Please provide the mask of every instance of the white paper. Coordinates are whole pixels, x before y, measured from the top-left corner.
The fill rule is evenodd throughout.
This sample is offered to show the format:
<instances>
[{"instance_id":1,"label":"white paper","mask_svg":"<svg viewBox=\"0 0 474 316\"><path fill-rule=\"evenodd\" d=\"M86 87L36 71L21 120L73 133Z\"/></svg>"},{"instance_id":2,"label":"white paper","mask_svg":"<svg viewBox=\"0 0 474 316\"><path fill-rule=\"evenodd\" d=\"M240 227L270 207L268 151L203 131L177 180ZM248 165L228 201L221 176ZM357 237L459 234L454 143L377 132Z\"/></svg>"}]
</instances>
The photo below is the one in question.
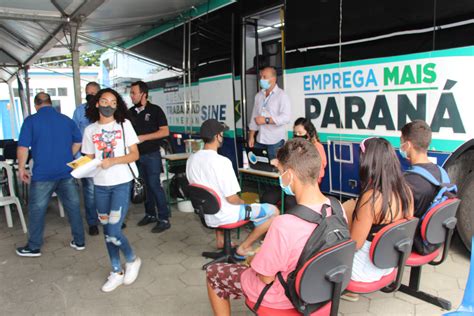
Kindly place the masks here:
<instances>
[{"instance_id":1,"label":"white paper","mask_svg":"<svg viewBox=\"0 0 474 316\"><path fill-rule=\"evenodd\" d=\"M97 159L93 159L93 160L79 167L78 167L71 172L71 174L73 177L78 179L83 178L94 177L99 171L100 173L100 167L101 161Z\"/></svg>"}]
</instances>

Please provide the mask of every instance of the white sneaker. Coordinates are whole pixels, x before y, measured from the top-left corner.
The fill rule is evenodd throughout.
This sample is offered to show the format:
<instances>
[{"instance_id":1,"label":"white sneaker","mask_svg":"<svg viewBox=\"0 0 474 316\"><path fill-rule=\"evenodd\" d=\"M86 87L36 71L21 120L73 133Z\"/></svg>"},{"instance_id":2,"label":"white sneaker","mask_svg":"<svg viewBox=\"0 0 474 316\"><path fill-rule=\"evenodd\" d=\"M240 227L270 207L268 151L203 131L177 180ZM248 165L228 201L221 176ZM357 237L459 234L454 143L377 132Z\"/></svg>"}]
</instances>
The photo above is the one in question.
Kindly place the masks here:
<instances>
[{"instance_id":1,"label":"white sneaker","mask_svg":"<svg viewBox=\"0 0 474 316\"><path fill-rule=\"evenodd\" d=\"M123 272L111 272L108 278L106 283L102 286L101 290L104 292L110 292L116 289L116 288L124 283L124 276Z\"/></svg>"},{"instance_id":2,"label":"white sneaker","mask_svg":"<svg viewBox=\"0 0 474 316\"><path fill-rule=\"evenodd\" d=\"M129 285L133 283L137 279L138 275L141 265L141 260L138 256L133 262L125 264L125 276L123 282L125 285Z\"/></svg>"}]
</instances>

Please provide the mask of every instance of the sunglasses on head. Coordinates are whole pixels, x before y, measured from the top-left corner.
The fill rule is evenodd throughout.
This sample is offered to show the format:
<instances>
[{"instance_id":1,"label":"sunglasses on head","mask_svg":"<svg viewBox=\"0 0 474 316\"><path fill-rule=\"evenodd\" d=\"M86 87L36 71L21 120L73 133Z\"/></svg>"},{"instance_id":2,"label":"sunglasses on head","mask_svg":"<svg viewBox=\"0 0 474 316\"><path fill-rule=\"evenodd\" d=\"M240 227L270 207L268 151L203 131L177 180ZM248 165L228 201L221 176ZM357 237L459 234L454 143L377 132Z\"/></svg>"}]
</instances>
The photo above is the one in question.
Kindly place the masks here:
<instances>
[{"instance_id":1,"label":"sunglasses on head","mask_svg":"<svg viewBox=\"0 0 474 316\"><path fill-rule=\"evenodd\" d=\"M376 137L371 137L364 139L360 144L360 148L362 153L365 153L366 148L365 143L368 140L378 138Z\"/></svg>"}]
</instances>

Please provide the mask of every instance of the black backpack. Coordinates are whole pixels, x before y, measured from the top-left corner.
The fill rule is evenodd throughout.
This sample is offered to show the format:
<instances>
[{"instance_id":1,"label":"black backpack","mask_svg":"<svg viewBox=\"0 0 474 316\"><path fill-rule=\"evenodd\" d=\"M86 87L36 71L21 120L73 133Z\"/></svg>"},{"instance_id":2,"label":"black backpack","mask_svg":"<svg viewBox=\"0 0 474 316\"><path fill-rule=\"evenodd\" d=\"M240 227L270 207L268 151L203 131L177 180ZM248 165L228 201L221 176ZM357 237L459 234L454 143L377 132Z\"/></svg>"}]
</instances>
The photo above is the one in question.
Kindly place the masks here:
<instances>
[{"instance_id":1,"label":"black backpack","mask_svg":"<svg viewBox=\"0 0 474 316\"><path fill-rule=\"evenodd\" d=\"M298 295L295 284L296 282L296 276L300 269L312 258L320 252L326 249L346 241L350 240L350 233L347 222L344 217L342 208L338 200L330 196L329 198L331 205L324 204L321 209L321 215L306 206L301 205L297 205L290 209L287 213L309 222L318 224L307 241L303 249L297 264L295 270L290 273L285 281L280 271L277 274L278 279L285 289L285 294L292 303L296 310L305 315L309 315L326 303L313 304L309 305L302 301ZM253 310L256 313L266 293L274 282L266 285L260 294ZM327 216L326 208L332 207L332 216Z\"/></svg>"}]
</instances>

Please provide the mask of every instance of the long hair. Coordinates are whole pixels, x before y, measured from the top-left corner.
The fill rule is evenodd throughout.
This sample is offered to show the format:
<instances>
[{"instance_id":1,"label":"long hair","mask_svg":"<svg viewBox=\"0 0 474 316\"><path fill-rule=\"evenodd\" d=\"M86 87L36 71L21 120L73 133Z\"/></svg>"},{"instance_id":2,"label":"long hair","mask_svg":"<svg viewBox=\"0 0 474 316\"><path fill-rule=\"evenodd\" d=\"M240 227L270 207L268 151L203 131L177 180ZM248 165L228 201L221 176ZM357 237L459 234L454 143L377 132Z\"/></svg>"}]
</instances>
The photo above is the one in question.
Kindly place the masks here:
<instances>
[{"instance_id":1,"label":"long hair","mask_svg":"<svg viewBox=\"0 0 474 316\"><path fill-rule=\"evenodd\" d=\"M117 123L123 123L128 116L128 110L126 104L120 94L114 90L110 88L106 88L100 90L91 100L91 101L87 103L86 110L86 117L92 122L97 122L100 117L99 111L96 105L99 100L104 93L109 93L113 94L116 98L117 102L117 107L114 113L114 118Z\"/></svg>"},{"instance_id":2,"label":"long hair","mask_svg":"<svg viewBox=\"0 0 474 316\"><path fill-rule=\"evenodd\" d=\"M386 140L382 138L372 138L364 140L364 150L361 150L360 157L360 165L359 172L361 184L361 197L364 192L372 190L373 196L365 202L370 204L375 218L375 203L381 196L382 202L381 212L375 220L376 224L380 224L387 218L388 212L395 210L395 213L390 213L391 219L396 218L400 211L406 219L410 214L409 210L412 200L411 191L402 174L399 161L391 144ZM357 218L357 211L361 206L361 198L358 198L353 218Z\"/></svg>"},{"instance_id":3,"label":"long hair","mask_svg":"<svg viewBox=\"0 0 474 316\"><path fill-rule=\"evenodd\" d=\"M310 142L311 140L312 142L314 138L317 142L320 142L319 136L315 127L311 121L303 117L299 117L294 123L294 126L297 126L302 125L308 134Z\"/></svg>"}]
</instances>

